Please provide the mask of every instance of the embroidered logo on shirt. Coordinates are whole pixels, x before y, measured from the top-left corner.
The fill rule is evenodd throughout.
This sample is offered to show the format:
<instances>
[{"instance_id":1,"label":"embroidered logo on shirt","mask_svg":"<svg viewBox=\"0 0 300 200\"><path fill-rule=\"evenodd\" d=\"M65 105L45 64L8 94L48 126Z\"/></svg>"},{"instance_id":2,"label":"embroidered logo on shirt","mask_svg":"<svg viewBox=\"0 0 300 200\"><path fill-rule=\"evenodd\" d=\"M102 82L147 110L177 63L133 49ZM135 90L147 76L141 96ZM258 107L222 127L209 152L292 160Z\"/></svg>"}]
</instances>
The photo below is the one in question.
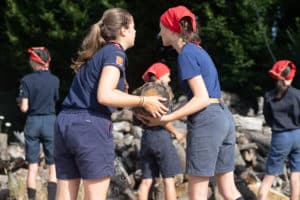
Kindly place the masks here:
<instances>
[{"instance_id":1,"label":"embroidered logo on shirt","mask_svg":"<svg viewBox=\"0 0 300 200\"><path fill-rule=\"evenodd\" d=\"M116 56L116 63L119 65L123 65L123 61L124 62L122 57L118 56Z\"/></svg>"}]
</instances>

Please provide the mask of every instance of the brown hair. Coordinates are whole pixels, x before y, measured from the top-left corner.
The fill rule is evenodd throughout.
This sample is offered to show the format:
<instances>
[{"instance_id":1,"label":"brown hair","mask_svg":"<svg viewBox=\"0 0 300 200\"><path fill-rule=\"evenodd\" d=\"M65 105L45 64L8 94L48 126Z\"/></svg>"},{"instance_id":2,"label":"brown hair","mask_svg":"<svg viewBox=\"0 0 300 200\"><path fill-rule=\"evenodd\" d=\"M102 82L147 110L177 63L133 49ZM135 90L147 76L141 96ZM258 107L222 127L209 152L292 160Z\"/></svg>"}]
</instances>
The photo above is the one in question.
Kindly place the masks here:
<instances>
[{"instance_id":1,"label":"brown hair","mask_svg":"<svg viewBox=\"0 0 300 200\"><path fill-rule=\"evenodd\" d=\"M284 80L277 80L276 85L276 93L275 98L277 99L281 99L285 94L289 86L290 85L286 85ZM283 77L284 77L288 76L291 70L291 66L289 65L288 65L285 70L282 71L280 75Z\"/></svg>"},{"instance_id":2,"label":"brown hair","mask_svg":"<svg viewBox=\"0 0 300 200\"><path fill-rule=\"evenodd\" d=\"M72 60L71 68L76 72L80 69L80 67L88 61L95 53L100 48L104 46L108 41L116 39L118 35L119 31L122 27L129 28L129 25L132 21L132 16L127 10L120 8L112 8L105 11L101 19L96 23L91 26L89 31L83 40L79 49L77 52L77 56L76 60Z\"/></svg>"},{"instance_id":3,"label":"brown hair","mask_svg":"<svg viewBox=\"0 0 300 200\"><path fill-rule=\"evenodd\" d=\"M282 98L285 94L288 88L288 84L287 86L283 80L277 80L276 85L276 90L275 99L279 99L278 100Z\"/></svg>"},{"instance_id":4,"label":"brown hair","mask_svg":"<svg viewBox=\"0 0 300 200\"><path fill-rule=\"evenodd\" d=\"M193 31L191 19L190 17L183 17L180 21L181 29L181 33L182 37L185 42L194 42L200 44L201 40L199 33L198 25L197 23L196 29L197 30Z\"/></svg>"}]
</instances>

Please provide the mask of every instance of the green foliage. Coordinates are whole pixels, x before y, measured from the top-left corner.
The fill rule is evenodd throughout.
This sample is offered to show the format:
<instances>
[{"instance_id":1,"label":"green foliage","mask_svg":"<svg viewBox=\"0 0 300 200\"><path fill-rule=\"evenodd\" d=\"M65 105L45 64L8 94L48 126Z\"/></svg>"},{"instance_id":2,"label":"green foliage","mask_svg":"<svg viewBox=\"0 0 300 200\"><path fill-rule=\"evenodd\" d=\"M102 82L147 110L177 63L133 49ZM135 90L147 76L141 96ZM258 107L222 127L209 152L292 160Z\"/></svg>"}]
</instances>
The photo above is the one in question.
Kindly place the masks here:
<instances>
[{"instance_id":1,"label":"green foliage","mask_svg":"<svg viewBox=\"0 0 300 200\"><path fill-rule=\"evenodd\" d=\"M266 71L274 64L274 59L291 59L299 66L300 36L300 17L298 13L296 0L238 0L234 1L216 0L206 0L200 1L196 0L174 1L163 0L159 1L121 0L110 0L94 1L90 0L80 1L56 0L43 0L34 2L27 0L5 0L1 7L0 22L3 21L0 35L1 47L0 63L6 63L0 69L9 68L16 71L21 76L28 71L26 49L31 46L48 46L53 58L52 69L62 80L64 93L68 89L72 74L69 68L71 59L75 54L83 37L90 25L98 21L104 10L111 7L122 7L127 9L134 15L137 32L135 47L128 51L129 62L128 73L129 82L132 89L141 84L141 74L150 64L171 54L172 53L161 54L159 42L156 38L159 31L159 17L167 8L181 4L187 6L197 15L201 30L202 45L209 53L215 62L219 72L222 89L232 91L248 97L250 92L253 98L260 94L273 85ZM176 66L176 59L168 60L171 66ZM272 36L272 31L276 30L276 34Z\"/></svg>"}]
</instances>

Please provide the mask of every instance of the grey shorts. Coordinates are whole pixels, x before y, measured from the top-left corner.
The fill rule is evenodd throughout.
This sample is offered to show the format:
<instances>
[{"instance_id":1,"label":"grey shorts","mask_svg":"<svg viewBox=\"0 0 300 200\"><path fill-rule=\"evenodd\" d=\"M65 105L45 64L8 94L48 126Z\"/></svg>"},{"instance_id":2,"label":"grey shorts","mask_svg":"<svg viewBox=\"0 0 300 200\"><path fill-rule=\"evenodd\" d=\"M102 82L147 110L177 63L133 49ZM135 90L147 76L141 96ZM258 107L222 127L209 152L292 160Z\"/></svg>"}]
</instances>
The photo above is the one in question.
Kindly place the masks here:
<instances>
[{"instance_id":1,"label":"grey shorts","mask_svg":"<svg viewBox=\"0 0 300 200\"><path fill-rule=\"evenodd\" d=\"M226 105L222 103L208 105L208 107L193 115L189 116L188 121L187 152L186 153L187 160L186 167L186 173L195 176L214 176L215 174L229 172L234 170L235 146L235 129L234 120Z\"/></svg>"}]
</instances>

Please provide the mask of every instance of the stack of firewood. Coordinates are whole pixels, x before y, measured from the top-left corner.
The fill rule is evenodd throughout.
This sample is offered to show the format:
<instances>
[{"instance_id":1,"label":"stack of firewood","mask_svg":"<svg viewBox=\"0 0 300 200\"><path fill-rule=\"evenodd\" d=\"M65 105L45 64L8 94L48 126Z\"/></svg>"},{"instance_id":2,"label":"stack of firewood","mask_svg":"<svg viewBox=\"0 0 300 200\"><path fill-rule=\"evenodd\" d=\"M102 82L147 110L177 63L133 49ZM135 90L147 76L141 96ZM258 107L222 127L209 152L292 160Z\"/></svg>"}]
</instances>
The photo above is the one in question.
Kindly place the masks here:
<instances>
[{"instance_id":1,"label":"stack of firewood","mask_svg":"<svg viewBox=\"0 0 300 200\"><path fill-rule=\"evenodd\" d=\"M256 200L256 193L264 174L264 170L270 144L271 136L270 128L265 125L261 110L261 98L258 99L258 109L255 110L236 96L232 94L223 93L224 100L234 114L236 125L236 158L235 162L236 166L235 175L237 185L246 200ZM129 200L127 199L136 200L136 192L141 180L140 159L139 161L140 141L143 130L140 126L133 125L133 115L131 109L122 109L112 115L113 123L113 132L116 156L115 163L115 175L112 179L110 187L108 199ZM5 176L10 171L11 177L18 172L19 168L26 169L26 165L24 165L24 148L22 136L24 137L21 132L14 132L20 143L8 144L1 138L2 147L0 161L0 176ZM269 200L280 199L288 199L289 189L289 181L288 177L289 169L285 168L284 173L277 178L273 185ZM187 176L183 173L176 177L176 187L178 198L182 200L188 199L187 192ZM151 199L159 200L164 198L164 193L162 180L158 178L153 185L151 192ZM185 154L186 142L180 143L174 139L174 144L181 161L183 172L185 167ZM209 199L223 200L219 194L213 177L210 183ZM187 134L186 119L174 121L174 125L183 133ZM186 97L183 96L178 98L173 107L175 109L186 103ZM5 189L5 185L0 182L1 190ZM41 157L41 162L43 165L43 157ZM45 177L40 180L46 181ZM6 152L3 157L2 152Z\"/></svg>"}]
</instances>

